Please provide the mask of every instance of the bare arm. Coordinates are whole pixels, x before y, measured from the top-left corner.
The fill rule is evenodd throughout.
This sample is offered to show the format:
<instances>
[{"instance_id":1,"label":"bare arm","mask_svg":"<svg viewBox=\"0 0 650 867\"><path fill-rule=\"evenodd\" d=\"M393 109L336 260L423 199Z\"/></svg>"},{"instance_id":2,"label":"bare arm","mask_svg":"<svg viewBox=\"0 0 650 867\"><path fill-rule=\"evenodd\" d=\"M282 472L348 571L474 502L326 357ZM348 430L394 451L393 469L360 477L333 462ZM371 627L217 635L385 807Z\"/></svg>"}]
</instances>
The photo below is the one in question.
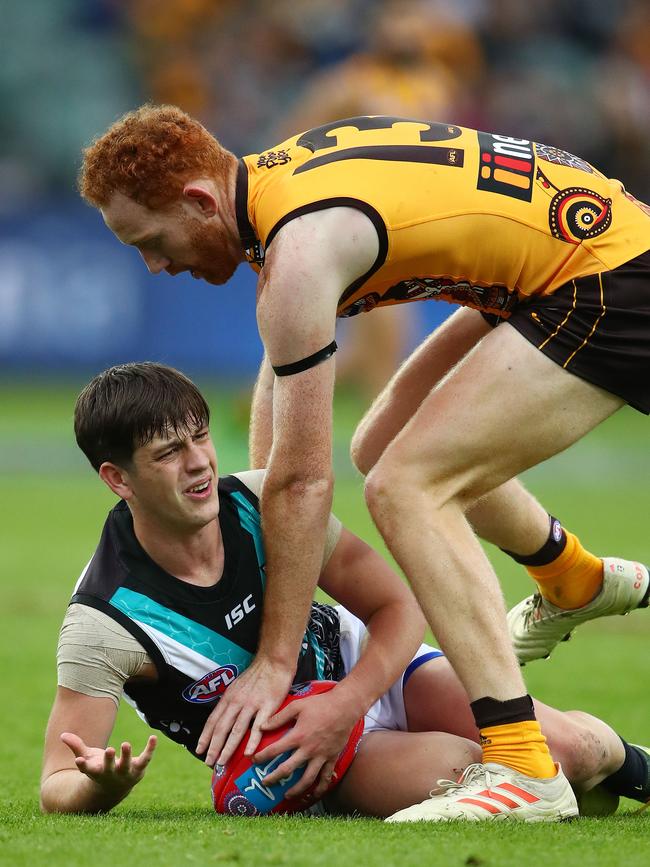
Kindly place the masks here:
<instances>
[{"instance_id":1,"label":"bare arm","mask_svg":"<svg viewBox=\"0 0 650 867\"><path fill-rule=\"evenodd\" d=\"M275 376L265 353L261 364L252 399L249 439L249 464L251 469L265 468L268 464L273 438L273 391Z\"/></svg>"},{"instance_id":2,"label":"bare arm","mask_svg":"<svg viewBox=\"0 0 650 867\"><path fill-rule=\"evenodd\" d=\"M41 807L44 812L83 813L95 813L108 811L125 797L142 777L156 747L156 736L150 736L141 755L134 757L130 743L123 743L118 757L113 747L106 747L115 721L117 707L111 699L91 697L59 686L47 726L41 786Z\"/></svg>"},{"instance_id":3,"label":"bare arm","mask_svg":"<svg viewBox=\"0 0 650 867\"><path fill-rule=\"evenodd\" d=\"M296 659L320 570L326 525L331 507L333 476L331 463L334 362L333 357L305 371L287 376L276 376L273 397L273 444L260 500L267 562L268 583L258 654L274 660ZM366 217L356 212L335 209L291 222L273 244L266 285L258 303L258 325L270 361L274 366L289 364L307 357L330 344L334 337L337 301L344 287L373 263L378 249L375 231Z\"/></svg>"},{"instance_id":4,"label":"bare arm","mask_svg":"<svg viewBox=\"0 0 650 867\"><path fill-rule=\"evenodd\" d=\"M406 668L423 639L426 625L425 619L413 593L381 556L362 540L344 528L340 539L319 581L319 586L333 598L367 625L368 639L360 658L355 666L333 691L331 695L347 696L350 701L354 698L357 703L357 717L366 712L376 700L388 690Z\"/></svg>"},{"instance_id":5,"label":"bare arm","mask_svg":"<svg viewBox=\"0 0 650 867\"><path fill-rule=\"evenodd\" d=\"M257 654L250 667L234 682L209 719L199 741L199 751L207 747L206 762L225 764L254 718L247 754L254 752L261 735L261 727L285 697L292 680L312 598L321 567L326 526L331 506L333 483L331 457L334 362L332 358L289 376L276 376L273 391L273 427L272 446L260 500L267 572L263 620ZM369 270L378 253L377 233L369 219L358 211L336 208L292 220L278 234L267 256L263 286L258 299L258 324L270 364L284 366L304 359L329 345L334 337L337 301L346 285Z\"/></svg>"},{"instance_id":6,"label":"bare arm","mask_svg":"<svg viewBox=\"0 0 650 867\"><path fill-rule=\"evenodd\" d=\"M368 639L358 663L330 693L292 704L272 718L265 728L271 728L283 725L295 718L297 722L291 733L256 756L256 761L265 762L296 745L296 752L266 778L269 784L290 774L294 769L308 760L308 766L298 784L290 791L292 796L300 794L320 775L316 798L325 790L337 758L354 724L398 678L411 660L424 635L425 621L413 594L380 556L360 539L345 529L322 575L318 585L367 624Z\"/></svg>"}]
</instances>

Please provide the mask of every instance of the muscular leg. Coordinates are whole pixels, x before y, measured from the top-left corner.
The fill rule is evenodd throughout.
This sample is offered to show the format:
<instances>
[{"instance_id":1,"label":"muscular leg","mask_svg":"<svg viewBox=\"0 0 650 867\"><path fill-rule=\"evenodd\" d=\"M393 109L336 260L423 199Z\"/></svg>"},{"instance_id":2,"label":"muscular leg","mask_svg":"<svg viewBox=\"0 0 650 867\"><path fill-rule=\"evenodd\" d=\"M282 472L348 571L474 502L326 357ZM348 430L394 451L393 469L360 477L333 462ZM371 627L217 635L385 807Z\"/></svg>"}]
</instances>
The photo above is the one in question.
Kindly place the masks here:
<instances>
[{"instance_id":1,"label":"muscular leg","mask_svg":"<svg viewBox=\"0 0 650 867\"><path fill-rule=\"evenodd\" d=\"M449 734L433 731L415 733L396 731L376 731L364 735L357 754L349 770L331 798L335 811L359 812L365 815L383 817L427 798L439 779L457 779L467 766L480 760L480 747L474 742Z\"/></svg>"},{"instance_id":2,"label":"muscular leg","mask_svg":"<svg viewBox=\"0 0 650 867\"><path fill-rule=\"evenodd\" d=\"M421 665L408 680L404 693L409 732L389 731L373 732L364 736L354 761L340 785L328 799L335 810L383 817L426 798L439 779L457 779L467 766L480 760L478 737L466 692L446 659L438 658ZM536 712L543 725L553 753L576 791L584 793L619 769L624 759L624 750L620 739L612 729L599 719L580 711L561 712L535 700Z\"/></svg>"},{"instance_id":3,"label":"muscular leg","mask_svg":"<svg viewBox=\"0 0 650 867\"><path fill-rule=\"evenodd\" d=\"M549 518L548 513L535 497L530 493L518 479L513 478L487 494L469 507L466 512L466 518L479 537L504 550L515 553L520 556L530 556L539 550L547 540L549 532Z\"/></svg>"},{"instance_id":4,"label":"muscular leg","mask_svg":"<svg viewBox=\"0 0 650 867\"><path fill-rule=\"evenodd\" d=\"M576 791L581 792L589 790L622 766L625 753L620 737L602 720L581 711L563 712L535 700L535 711L543 729L552 753ZM409 732L434 731L444 732L477 742L478 735L466 692L446 658L437 658L422 665L412 674L405 687L404 696Z\"/></svg>"},{"instance_id":5,"label":"muscular leg","mask_svg":"<svg viewBox=\"0 0 650 867\"><path fill-rule=\"evenodd\" d=\"M492 330L490 326L477 311L467 308L461 308L454 313L427 338L400 367L373 403L359 425L352 439L351 456L355 465L365 476L375 464L387 446L409 421L431 390L464 356L477 343Z\"/></svg>"},{"instance_id":6,"label":"muscular leg","mask_svg":"<svg viewBox=\"0 0 650 867\"><path fill-rule=\"evenodd\" d=\"M507 635L504 607L498 581L467 520L464 513L481 498L516 475L571 445L621 406L624 401L572 375L542 355L516 331L505 324L486 336L427 396L416 413L385 450L368 477L366 487L369 508L389 548L408 577L433 630L473 701L485 695L503 701L526 693Z\"/></svg>"},{"instance_id":7,"label":"muscular leg","mask_svg":"<svg viewBox=\"0 0 650 867\"><path fill-rule=\"evenodd\" d=\"M352 440L351 451L353 462L364 475L370 471L390 443L414 415L429 393L469 351L492 329L478 312L467 308L460 308L431 335L423 343L399 369L362 419ZM481 538L509 551L525 556L532 554L544 544L548 535L548 517L546 511L518 480L511 479L483 497L468 510L467 517L474 529Z\"/></svg>"}]
</instances>

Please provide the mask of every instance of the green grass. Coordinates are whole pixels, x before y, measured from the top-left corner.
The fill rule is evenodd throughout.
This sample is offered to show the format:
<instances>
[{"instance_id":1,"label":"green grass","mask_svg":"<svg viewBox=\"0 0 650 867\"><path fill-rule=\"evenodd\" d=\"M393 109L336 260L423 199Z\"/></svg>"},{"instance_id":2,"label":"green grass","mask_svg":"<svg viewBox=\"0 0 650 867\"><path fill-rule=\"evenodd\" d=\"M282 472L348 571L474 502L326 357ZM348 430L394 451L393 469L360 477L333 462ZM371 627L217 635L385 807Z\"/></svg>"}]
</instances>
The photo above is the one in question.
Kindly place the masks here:
<instances>
[{"instance_id":1,"label":"green grass","mask_svg":"<svg viewBox=\"0 0 650 867\"><path fill-rule=\"evenodd\" d=\"M633 814L636 805L625 801L621 813L607 820L583 820L559 827L503 826L392 827L373 820L274 819L247 821L215 817L209 804L209 772L164 737L146 777L124 804L102 817L41 816L38 809L38 782L43 733L55 687L55 652L58 629L75 580L94 549L103 520L113 500L75 450L71 430L72 405L82 382L44 386L25 383L0 388L0 477L3 511L0 527L0 663L2 674L0 761L0 865L71 865L274 864L401 865L520 865L543 860L546 867L586 862L592 865L647 865L650 814ZM568 452L527 475L528 486L598 554L613 553L650 560L650 464L647 458L648 422L641 415L625 410ZM579 707L602 716L630 741L650 741L647 653L650 615L642 612L585 626L573 641L559 647L553 659L524 669L533 694L561 708ZM363 504L362 484L349 465L345 447L360 409L350 396L337 403L335 458L337 470L336 510L345 523L373 544L381 545ZM246 460L244 395L221 392L204 382L214 413L213 425L223 474L244 467ZM526 574L499 551L489 550L510 603L531 590ZM147 731L129 708L121 709L113 742L129 739L143 746Z\"/></svg>"}]
</instances>

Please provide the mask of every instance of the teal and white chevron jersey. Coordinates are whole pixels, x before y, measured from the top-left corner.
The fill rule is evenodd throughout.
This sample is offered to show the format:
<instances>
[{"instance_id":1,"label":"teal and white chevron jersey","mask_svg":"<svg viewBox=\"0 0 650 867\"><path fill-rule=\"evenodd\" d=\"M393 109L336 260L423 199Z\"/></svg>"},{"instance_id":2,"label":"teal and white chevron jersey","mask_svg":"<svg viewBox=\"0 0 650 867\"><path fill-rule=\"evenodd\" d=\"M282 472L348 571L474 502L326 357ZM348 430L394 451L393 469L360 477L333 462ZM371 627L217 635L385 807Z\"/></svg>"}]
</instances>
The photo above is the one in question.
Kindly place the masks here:
<instances>
[{"instance_id":1,"label":"teal and white chevron jersey","mask_svg":"<svg viewBox=\"0 0 650 867\"><path fill-rule=\"evenodd\" d=\"M103 611L129 631L150 656L159 674L156 681L126 681L125 696L147 723L193 752L207 717L229 684L248 667L255 653L262 619L265 582L265 562L258 499L238 478L231 476L219 480L219 520L224 546L224 568L222 578L210 588L191 585L167 573L148 556L135 537L131 513L123 500L109 512L97 550L80 580L71 601ZM341 680L344 674L339 644L340 622L334 606L313 603L293 683L316 679Z\"/></svg>"}]
</instances>

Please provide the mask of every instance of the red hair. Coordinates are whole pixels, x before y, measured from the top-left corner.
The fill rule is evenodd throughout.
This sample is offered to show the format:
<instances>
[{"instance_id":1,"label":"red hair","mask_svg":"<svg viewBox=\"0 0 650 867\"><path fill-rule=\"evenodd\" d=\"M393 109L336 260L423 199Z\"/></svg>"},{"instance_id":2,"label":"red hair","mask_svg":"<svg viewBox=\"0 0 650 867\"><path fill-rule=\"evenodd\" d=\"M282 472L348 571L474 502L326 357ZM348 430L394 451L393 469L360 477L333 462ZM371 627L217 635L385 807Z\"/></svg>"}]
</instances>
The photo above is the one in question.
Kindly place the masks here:
<instances>
[{"instance_id":1,"label":"red hair","mask_svg":"<svg viewBox=\"0 0 650 867\"><path fill-rule=\"evenodd\" d=\"M78 180L79 191L87 202L98 209L107 205L114 192L120 192L144 206L154 209L163 207L180 197L185 183L193 177L202 176L224 181L228 176L236 157L219 143L201 124L177 107L169 105L156 106L148 104L126 114L110 126L106 132L83 151L83 161Z\"/></svg>"}]
</instances>

